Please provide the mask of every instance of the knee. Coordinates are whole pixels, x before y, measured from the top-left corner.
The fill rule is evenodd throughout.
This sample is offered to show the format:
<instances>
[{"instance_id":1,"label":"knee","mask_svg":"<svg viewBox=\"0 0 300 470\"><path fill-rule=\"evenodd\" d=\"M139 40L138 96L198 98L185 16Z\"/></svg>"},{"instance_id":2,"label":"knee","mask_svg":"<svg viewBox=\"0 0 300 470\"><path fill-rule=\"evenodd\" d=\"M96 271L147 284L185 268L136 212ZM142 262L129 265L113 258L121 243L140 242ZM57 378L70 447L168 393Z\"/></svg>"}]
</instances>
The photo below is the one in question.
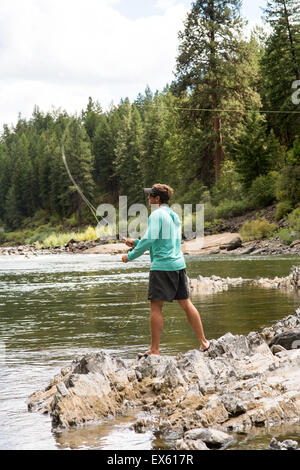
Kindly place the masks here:
<instances>
[{"instance_id":1,"label":"knee","mask_svg":"<svg viewBox=\"0 0 300 470\"><path fill-rule=\"evenodd\" d=\"M187 299L183 300L178 300L179 305L180 305L185 312L189 311L191 304L190 299Z\"/></svg>"}]
</instances>

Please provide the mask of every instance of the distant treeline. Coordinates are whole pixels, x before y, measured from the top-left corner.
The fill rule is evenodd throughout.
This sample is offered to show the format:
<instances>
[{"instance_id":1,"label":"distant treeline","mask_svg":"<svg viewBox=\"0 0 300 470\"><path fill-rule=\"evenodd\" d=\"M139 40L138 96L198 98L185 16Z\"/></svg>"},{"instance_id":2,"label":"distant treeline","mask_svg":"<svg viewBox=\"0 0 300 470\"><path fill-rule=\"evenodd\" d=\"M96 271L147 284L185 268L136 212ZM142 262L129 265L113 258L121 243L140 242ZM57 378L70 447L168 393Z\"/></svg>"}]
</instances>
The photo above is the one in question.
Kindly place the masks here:
<instances>
[{"instance_id":1,"label":"distant treeline","mask_svg":"<svg viewBox=\"0 0 300 470\"><path fill-rule=\"evenodd\" d=\"M152 92L149 87L131 103L127 98L104 112L99 103L90 97L86 108L73 117L60 110L46 114L36 107L29 121L20 117L15 127L4 126L0 141L0 224L7 230L13 230L42 210L61 220L76 214L77 225L91 222L92 216L69 177L63 162L61 151L62 139L68 165L76 183L96 208L102 202L117 203L119 195L128 195L128 204L145 201L142 187L148 187L157 182L163 182L175 188L175 201L181 203L206 202L208 211L219 208L218 215L242 213L250 208L258 208L275 201L281 204L283 214L296 207L300 199L300 91L300 67L299 63L300 47L299 2L292 0L275 0L267 2L264 16L270 28L270 34L256 27L249 40L243 36L244 26L239 13L240 1L194 1L180 34L175 80L162 91Z\"/></svg>"}]
</instances>

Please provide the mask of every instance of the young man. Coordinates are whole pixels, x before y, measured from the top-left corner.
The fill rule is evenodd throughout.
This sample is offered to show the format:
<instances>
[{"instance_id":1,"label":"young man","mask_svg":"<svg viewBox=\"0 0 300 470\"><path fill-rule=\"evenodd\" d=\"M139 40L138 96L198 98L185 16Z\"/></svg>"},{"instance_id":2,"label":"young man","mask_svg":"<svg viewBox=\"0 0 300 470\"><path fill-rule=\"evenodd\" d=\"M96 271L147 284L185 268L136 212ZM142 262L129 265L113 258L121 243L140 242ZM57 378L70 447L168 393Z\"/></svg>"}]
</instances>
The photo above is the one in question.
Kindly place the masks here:
<instances>
[{"instance_id":1,"label":"young man","mask_svg":"<svg viewBox=\"0 0 300 470\"><path fill-rule=\"evenodd\" d=\"M135 259L142 255L146 250L150 250L151 265L150 269L148 295L151 305L150 318L151 340L151 348L145 353L140 353L138 357L146 357L152 354L159 354L160 337L163 329L163 321L162 308L165 301L170 302L176 299L185 312L190 325L198 337L203 351L208 350L210 343L205 337L199 313L191 301L189 295L189 291L185 260L181 248L181 223L179 217L169 206L170 199L173 194L172 188L163 184L156 184L151 188L143 189L148 195L149 205L154 209L148 219L147 231L141 240L128 238L124 242L135 249L122 256L122 261L126 263Z\"/></svg>"}]
</instances>

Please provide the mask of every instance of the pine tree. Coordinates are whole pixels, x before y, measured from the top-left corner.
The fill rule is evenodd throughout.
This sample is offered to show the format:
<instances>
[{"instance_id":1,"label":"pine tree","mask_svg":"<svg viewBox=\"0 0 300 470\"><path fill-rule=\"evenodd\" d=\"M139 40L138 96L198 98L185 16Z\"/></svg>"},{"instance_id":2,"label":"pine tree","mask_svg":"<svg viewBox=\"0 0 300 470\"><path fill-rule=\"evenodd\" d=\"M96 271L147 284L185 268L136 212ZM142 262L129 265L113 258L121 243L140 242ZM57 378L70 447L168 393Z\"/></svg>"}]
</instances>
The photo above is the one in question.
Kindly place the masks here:
<instances>
[{"instance_id":1,"label":"pine tree","mask_svg":"<svg viewBox=\"0 0 300 470\"><path fill-rule=\"evenodd\" d=\"M22 135L18 138L16 148L16 158L11 183L14 188L14 194L17 208L19 213L24 217L32 216L34 212L34 200L32 190L34 183L34 175L32 163L29 154L29 140L23 132Z\"/></svg>"},{"instance_id":2,"label":"pine tree","mask_svg":"<svg viewBox=\"0 0 300 470\"><path fill-rule=\"evenodd\" d=\"M118 175L120 183L120 194L128 197L128 203L130 204L141 201L143 197L142 178L140 163L143 150L142 140L143 136L143 129L140 114L136 105L131 106L127 98L121 105L121 117L120 126L116 141L114 166L116 175Z\"/></svg>"},{"instance_id":3,"label":"pine tree","mask_svg":"<svg viewBox=\"0 0 300 470\"><path fill-rule=\"evenodd\" d=\"M69 184L67 193L63 195L64 199L63 206L69 207L69 201L72 201L73 210L78 212L78 224L81 225L83 221L83 206L85 204L79 191L81 191L88 200L93 204L95 186L93 178L94 166L94 158L92 154L89 139L85 130L77 119L72 119L66 131L64 146L67 163L75 182L79 189L69 180ZM85 212L87 215L87 211L85 208Z\"/></svg>"},{"instance_id":4,"label":"pine tree","mask_svg":"<svg viewBox=\"0 0 300 470\"><path fill-rule=\"evenodd\" d=\"M240 175L245 188L249 189L253 180L259 176L266 174L272 170L278 169L281 162L281 154L279 142L274 135L273 130L267 137L267 127L265 117L254 111L249 113L246 120L245 127L241 133L235 149L236 163L236 169Z\"/></svg>"},{"instance_id":5,"label":"pine tree","mask_svg":"<svg viewBox=\"0 0 300 470\"><path fill-rule=\"evenodd\" d=\"M93 142L93 152L95 159L95 164L94 179L99 193L101 194L117 192L117 183L114 174L114 164L113 164L115 156L114 152L115 146L115 140L111 123L107 115L103 114L100 118L95 134Z\"/></svg>"},{"instance_id":6,"label":"pine tree","mask_svg":"<svg viewBox=\"0 0 300 470\"><path fill-rule=\"evenodd\" d=\"M102 110L101 106L97 101L96 104L90 96L89 99L88 104L86 109L82 114L82 118L85 129L91 141L93 141L96 131L98 125L100 121L100 118L102 114Z\"/></svg>"},{"instance_id":7,"label":"pine tree","mask_svg":"<svg viewBox=\"0 0 300 470\"><path fill-rule=\"evenodd\" d=\"M66 217L71 215L72 211L71 203L69 202L68 189L70 182L67 172L62 159L61 150L61 143L58 138L56 132L50 132L47 137L47 142L39 170L39 174L41 191L41 197L43 202L43 206L45 209L49 208L51 213L59 215L61 218Z\"/></svg>"},{"instance_id":8,"label":"pine tree","mask_svg":"<svg viewBox=\"0 0 300 470\"><path fill-rule=\"evenodd\" d=\"M0 142L0 224L4 221L5 203L5 198L8 192L10 184L9 163L9 159L6 146L4 143Z\"/></svg>"},{"instance_id":9,"label":"pine tree","mask_svg":"<svg viewBox=\"0 0 300 470\"><path fill-rule=\"evenodd\" d=\"M4 220L9 229L18 229L21 223L23 215L19 209L19 202L16 194L17 192L15 186L11 185L5 198L4 215Z\"/></svg>"},{"instance_id":10,"label":"pine tree","mask_svg":"<svg viewBox=\"0 0 300 470\"><path fill-rule=\"evenodd\" d=\"M264 11L266 23L267 21L273 29L266 41L265 53L261 61L262 75L263 79L262 84L262 91L264 108L276 111L298 111L291 100L293 91L292 86L293 82L300 79L300 28L299 17L300 7L299 2L292 0L268 0L267 7ZM276 134L280 139L281 143L290 148L300 128L300 115L284 113L273 113L268 115L269 124L274 130Z\"/></svg>"},{"instance_id":11,"label":"pine tree","mask_svg":"<svg viewBox=\"0 0 300 470\"><path fill-rule=\"evenodd\" d=\"M241 0L197 0L192 4L192 8L186 19L184 31L179 33L180 42L177 63L176 80L172 88L178 92L186 92L186 107L194 109L189 116L192 121L207 131L207 139L211 142L203 149L202 160L202 173L206 175L206 182L211 183L209 179L210 167L214 165L215 181L219 178L228 138L242 120L245 107L260 104L257 92L250 87L253 81L253 71L251 67L251 47L242 37L243 22L240 16ZM242 113L221 113L222 108L239 109ZM196 109L211 108L212 112L201 112ZM185 111L184 119L189 117Z\"/></svg>"}]
</instances>

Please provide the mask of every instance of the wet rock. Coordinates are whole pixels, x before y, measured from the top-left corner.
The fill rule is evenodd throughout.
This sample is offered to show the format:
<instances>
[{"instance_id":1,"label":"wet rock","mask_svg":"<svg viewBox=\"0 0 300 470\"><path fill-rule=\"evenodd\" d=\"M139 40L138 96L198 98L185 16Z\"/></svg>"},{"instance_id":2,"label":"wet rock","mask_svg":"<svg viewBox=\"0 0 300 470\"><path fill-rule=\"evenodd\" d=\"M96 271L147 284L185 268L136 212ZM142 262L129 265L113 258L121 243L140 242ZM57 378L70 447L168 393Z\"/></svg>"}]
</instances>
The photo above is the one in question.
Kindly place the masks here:
<instances>
[{"instance_id":1,"label":"wet rock","mask_svg":"<svg viewBox=\"0 0 300 470\"><path fill-rule=\"evenodd\" d=\"M213 275L209 277L204 277L199 275L197 279L189 279L189 286L192 292L198 294L208 294L226 290L231 286L236 286L247 281L241 278L223 278Z\"/></svg>"},{"instance_id":2,"label":"wet rock","mask_svg":"<svg viewBox=\"0 0 300 470\"><path fill-rule=\"evenodd\" d=\"M56 386L56 387L58 391L62 396L66 396L70 395L70 394L69 390L68 390L63 382L59 382Z\"/></svg>"},{"instance_id":3,"label":"wet rock","mask_svg":"<svg viewBox=\"0 0 300 470\"><path fill-rule=\"evenodd\" d=\"M246 403L233 393L229 393L222 396L221 399L227 411L228 411L229 417L239 416L247 411L247 407Z\"/></svg>"},{"instance_id":4,"label":"wet rock","mask_svg":"<svg viewBox=\"0 0 300 470\"><path fill-rule=\"evenodd\" d=\"M189 279L189 286L192 294L204 294L204 295L226 290L230 287L238 286L243 283L249 283L260 287L269 288L278 288L291 290L300 289L300 266L292 266L292 267L288 276L281 278L277 277L273 279L267 278L252 279L234 278L223 278L213 275L209 277L204 277L200 275L195 279Z\"/></svg>"},{"instance_id":5,"label":"wet rock","mask_svg":"<svg viewBox=\"0 0 300 470\"><path fill-rule=\"evenodd\" d=\"M239 251L239 255L246 255L252 253L254 250L255 252L255 246L249 246L251 247L243 248L245 249Z\"/></svg>"},{"instance_id":6,"label":"wet rock","mask_svg":"<svg viewBox=\"0 0 300 470\"><path fill-rule=\"evenodd\" d=\"M189 431L184 434L184 440L199 440L203 442L210 448L220 448L227 444L233 441L232 437L228 434L216 429L208 428L196 428Z\"/></svg>"},{"instance_id":7,"label":"wet rock","mask_svg":"<svg viewBox=\"0 0 300 470\"><path fill-rule=\"evenodd\" d=\"M260 278L252 281L253 284L261 287L270 288L274 288L291 289L291 290L300 288L300 266L291 266L290 274L286 277L281 278L276 276L274 279L264 278Z\"/></svg>"},{"instance_id":8,"label":"wet rock","mask_svg":"<svg viewBox=\"0 0 300 470\"><path fill-rule=\"evenodd\" d=\"M298 442L293 440L285 440L281 442L280 442L275 438L273 437L270 442L269 446L268 447L269 450L300 450Z\"/></svg>"},{"instance_id":9,"label":"wet rock","mask_svg":"<svg viewBox=\"0 0 300 470\"><path fill-rule=\"evenodd\" d=\"M251 252L251 256L252 255L266 254L266 249L264 248L259 248L254 250Z\"/></svg>"},{"instance_id":10,"label":"wet rock","mask_svg":"<svg viewBox=\"0 0 300 470\"><path fill-rule=\"evenodd\" d=\"M220 245L220 249L222 250L226 249L227 251L231 251L236 249L242 246L242 241L240 237L238 236L234 238L227 244Z\"/></svg>"},{"instance_id":11,"label":"wet rock","mask_svg":"<svg viewBox=\"0 0 300 470\"><path fill-rule=\"evenodd\" d=\"M276 346L280 346L285 349L287 350L300 348L300 328L299 328L281 333L277 335L270 341L269 346L271 348L276 345ZM278 350L275 352L279 352Z\"/></svg>"},{"instance_id":12,"label":"wet rock","mask_svg":"<svg viewBox=\"0 0 300 470\"><path fill-rule=\"evenodd\" d=\"M140 433L146 433L153 424L151 418L139 418L132 426L132 430L133 428L135 432Z\"/></svg>"},{"instance_id":13,"label":"wet rock","mask_svg":"<svg viewBox=\"0 0 300 470\"><path fill-rule=\"evenodd\" d=\"M199 439L197 440L181 439L176 441L175 448L177 450L209 450L209 449L205 443Z\"/></svg>"}]
</instances>

